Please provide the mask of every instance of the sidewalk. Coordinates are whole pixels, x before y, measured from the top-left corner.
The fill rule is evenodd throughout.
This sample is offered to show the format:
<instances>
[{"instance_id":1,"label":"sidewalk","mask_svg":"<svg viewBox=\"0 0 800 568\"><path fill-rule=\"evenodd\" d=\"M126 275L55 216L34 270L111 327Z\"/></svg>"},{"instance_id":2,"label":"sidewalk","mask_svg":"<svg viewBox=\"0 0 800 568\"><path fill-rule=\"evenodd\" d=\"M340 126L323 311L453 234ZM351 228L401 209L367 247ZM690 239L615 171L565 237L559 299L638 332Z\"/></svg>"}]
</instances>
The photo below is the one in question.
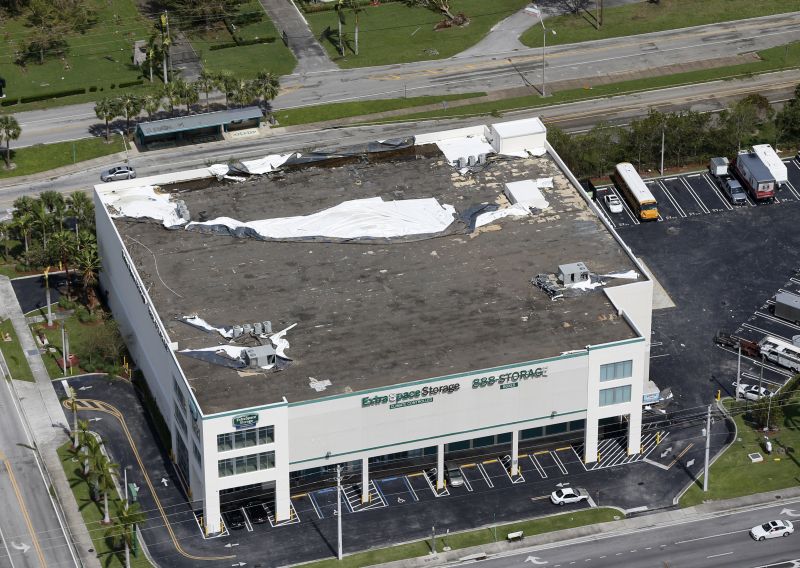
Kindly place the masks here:
<instances>
[{"instance_id":1,"label":"sidewalk","mask_svg":"<svg viewBox=\"0 0 800 568\"><path fill-rule=\"evenodd\" d=\"M330 71L340 70L329 58L323 47L318 42L300 11L295 6L291 0L259 0L262 6L280 33L282 33L289 48L293 53L298 63L292 74L303 74L311 72Z\"/></svg>"},{"instance_id":2,"label":"sidewalk","mask_svg":"<svg viewBox=\"0 0 800 568\"><path fill-rule=\"evenodd\" d=\"M509 551L520 551L533 550L556 543L560 546L567 546L597 539L623 535L693 521L698 521L716 517L721 514L730 513L755 505L766 504L779 504L800 499L800 488L788 488L783 490L746 496L724 501L716 501L683 509L678 508L655 514L636 516L618 521L603 523L530 536L526 536L523 540L511 543L505 541L505 535L501 533L499 542L469 548L465 548L442 553L436 555L396 561L382 564L384 568L414 568L425 566L449 564L470 559L478 560L497 554L507 555Z\"/></svg>"},{"instance_id":3,"label":"sidewalk","mask_svg":"<svg viewBox=\"0 0 800 568\"><path fill-rule=\"evenodd\" d=\"M53 389L43 362L8 278L0 275L0 317L10 318L36 382L11 381L20 403L28 426L34 439L49 480L53 485L57 502L60 506L67 530L67 538L73 543L83 567L100 568L100 563L93 551L94 547L56 452L57 448L69 440L67 433L69 427L60 402Z\"/></svg>"}]
</instances>

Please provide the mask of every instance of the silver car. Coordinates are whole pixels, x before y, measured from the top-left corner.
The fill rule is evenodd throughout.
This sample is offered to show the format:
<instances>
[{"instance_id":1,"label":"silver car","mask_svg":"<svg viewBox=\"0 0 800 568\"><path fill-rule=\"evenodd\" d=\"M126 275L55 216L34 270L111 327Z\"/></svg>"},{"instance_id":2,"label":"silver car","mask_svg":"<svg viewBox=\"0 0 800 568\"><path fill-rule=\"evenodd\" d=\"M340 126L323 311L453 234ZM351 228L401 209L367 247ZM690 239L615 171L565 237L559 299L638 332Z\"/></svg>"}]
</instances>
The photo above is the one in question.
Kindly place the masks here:
<instances>
[{"instance_id":1,"label":"silver car","mask_svg":"<svg viewBox=\"0 0 800 568\"><path fill-rule=\"evenodd\" d=\"M104 182L132 179L136 178L136 172L132 165L122 165L113 167L101 173L101 180Z\"/></svg>"}]
</instances>

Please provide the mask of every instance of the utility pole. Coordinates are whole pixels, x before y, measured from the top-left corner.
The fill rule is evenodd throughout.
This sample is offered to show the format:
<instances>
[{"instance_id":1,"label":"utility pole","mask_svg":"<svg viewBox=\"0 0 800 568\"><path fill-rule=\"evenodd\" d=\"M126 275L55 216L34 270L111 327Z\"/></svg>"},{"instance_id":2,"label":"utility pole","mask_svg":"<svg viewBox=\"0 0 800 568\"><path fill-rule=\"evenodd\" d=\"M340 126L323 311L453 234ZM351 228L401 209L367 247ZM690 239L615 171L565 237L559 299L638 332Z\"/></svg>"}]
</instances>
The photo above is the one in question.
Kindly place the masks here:
<instances>
[{"instance_id":1,"label":"utility pole","mask_svg":"<svg viewBox=\"0 0 800 568\"><path fill-rule=\"evenodd\" d=\"M67 367L68 355L66 333L66 326L62 322L61 330L62 346L63 368L63 372L65 378L67 375ZM74 399L76 394L73 388L73 397Z\"/></svg>"},{"instance_id":2,"label":"utility pole","mask_svg":"<svg viewBox=\"0 0 800 568\"><path fill-rule=\"evenodd\" d=\"M661 151L660 174L660 175L664 176L664 162L665 140L665 128L663 124L662 126L662 130Z\"/></svg>"},{"instance_id":3,"label":"utility pole","mask_svg":"<svg viewBox=\"0 0 800 568\"><path fill-rule=\"evenodd\" d=\"M342 536L342 518L341 495L341 483L342 479L341 470L341 465L337 465L337 474L336 478L337 482L337 517L338 539L338 559L342 560L343 555Z\"/></svg>"},{"instance_id":4,"label":"utility pole","mask_svg":"<svg viewBox=\"0 0 800 568\"><path fill-rule=\"evenodd\" d=\"M712 406L708 405L707 417L706 432L705 459L704 472L703 489L704 493L708 491L709 466L710 444L711 413Z\"/></svg>"},{"instance_id":5,"label":"utility pole","mask_svg":"<svg viewBox=\"0 0 800 568\"><path fill-rule=\"evenodd\" d=\"M432 526L432 550L431 554L434 555L438 554L437 553L436 548L436 537L435 526Z\"/></svg>"},{"instance_id":6,"label":"utility pole","mask_svg":"<svg viewBox=\"0 0 800 568\"><path fill-rule=\"evenodd\" d=\"M738 351L737 372L737 376L736 380L737 384L737 388L738 388L741 378L741 344L739 341L738 347Z\"/></svg>"},{"instance_id":7,"label":"utility pole","mask_svg":"<svg viewBox=\"0 0 800 568\"><path fill-rule=\"evenodd\" d=\"M46 296L47 314L47 326L48 328L52 327L53 323L51 303L51 295L49 285L49 275L50 265L44 270L45 292Z\"/></svg>"}]
</instances>

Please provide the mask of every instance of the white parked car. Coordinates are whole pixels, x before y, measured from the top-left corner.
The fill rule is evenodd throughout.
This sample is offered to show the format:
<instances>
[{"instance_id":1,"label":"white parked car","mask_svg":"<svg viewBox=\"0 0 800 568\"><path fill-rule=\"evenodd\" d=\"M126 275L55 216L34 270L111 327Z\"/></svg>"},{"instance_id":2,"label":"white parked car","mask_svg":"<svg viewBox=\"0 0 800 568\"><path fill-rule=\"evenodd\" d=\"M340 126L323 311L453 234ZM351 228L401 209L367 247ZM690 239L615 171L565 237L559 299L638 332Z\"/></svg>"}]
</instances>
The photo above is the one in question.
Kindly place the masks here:
<instances>
[{"instance_id":1,"label":"white parked car","mask_svg":"<svg viewBox=\"0 0 800 568\"><path fill-rule=\"evenodd\" d=\"M622 203L618 197L614 194L609 194L604 197L605 204L608 210L612 213L622 213L623 209Z\"/></svg>"},{"instance_id":2,"label":"white parked car","mask_svg":"<svg viewBox=\"0 0 800 568\"><path fill-rule=\"evenodd\" d=\"M560 505L562 506L569 503L575 503L589 500L589 493L584 489L566 487L568 488L559 489L551 493L550 499L553 504Z\"/></svg>"},{"instance_id":3,"label":"white parked car","mask_svg":"<svg viewBox=\"0 0 800 568\"><path fill-rule=\"evenodd\" d=\"M793 524L787 520L775 520L753 527L750 531L750 535L754 540L761 541L771 538L788 536L794 532Z\"/></svg>"},{"instance_id":4,"label":"white parked car","mask_svg":"<svg viewBox=\"0 0 800 568\"><path fill-rule=\"evenodd\" d=\"M736 387L736 396L739 398L754 401L760 400L761 398L774 396L773 393L764 387L760 387L756 385L738 384Z\"/></svg>"},{"instance_id":5,"label":"white parked car","mask_svg":"<svg viewBox=\"0 0 800 568\"><path fill-rule=\"evenodd\" d=\"M133 167L134 166L124 165L113 167L101 173L101 180L104 182L132 179L136 178L136 173Z\"/></svg>"}]
</instances>

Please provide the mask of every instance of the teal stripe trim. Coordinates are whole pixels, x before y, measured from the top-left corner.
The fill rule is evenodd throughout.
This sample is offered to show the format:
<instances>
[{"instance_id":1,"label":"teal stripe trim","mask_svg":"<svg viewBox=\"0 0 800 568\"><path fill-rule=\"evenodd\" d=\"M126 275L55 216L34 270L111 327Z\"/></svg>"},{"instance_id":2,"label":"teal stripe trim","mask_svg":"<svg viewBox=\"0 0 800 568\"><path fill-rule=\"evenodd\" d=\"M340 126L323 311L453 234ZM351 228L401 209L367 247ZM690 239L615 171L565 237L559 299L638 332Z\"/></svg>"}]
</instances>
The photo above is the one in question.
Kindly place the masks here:
<instances>
[{"instance_id":1,"label":"teal stripe trim","mask_svg":"<svg viewBox=\"0 0 800 568\"><path fill-rule=\"evenodd\" d=\"M587 412L587 408L563 413L552 416L548 415L539 417L504 423L478 428L410 440L361 449L327 455L292 462L288 465L295 465L323 459L329 459L335 457L344 456L407 444L439 439L447 436L451 436L473 432L477 432L500 427L522 424L547 418L563 417Z\"/></svg>"},{"instance_id":2,"label":"teal stripe trim","mask_svg":"<svg viewBox=\"0 0 800 568\"><path fill-rule=\"evenodd\" d=\"M607 343L595 346L591 345L587 346L589 351L619 346L622 345L638 343L645 341L644 337L639 336L634 338Z\"/></svg>"},{"instance_id":3,"label":"teal stripe trim","mask_svg":"<svg viewBox=\"0 0 800 568\"><path fill-rule=\"evenodd\" d=\"M584 349L579 352L567 354L550 358L511 364L490 368L459 373L426 379L403 383L396 383L370 389L362 390L351 393L346 393L310 400L292 402L288 403L290 407L319 403L347 397L360 397L370 393L384 391L390 389L410 387L435 382L457 379L467 376L486 374L508 369L513 368L534 365L539 365L550 362L586 356L587 352Z\"/></svg>"},{"instance_id":4,"label":"teal stripe trim","mask_svg":"<svg viewBox=\"0 0 800 568\"><path fill-rule=\"evenodd\" d=\"M237 410L207 415L203 415L201 419L206 420L236 415L244 414L258 411L286 406L289 404L285 402L280 402L254 407L249 407L237 409Z\"/></svg>"}]
</instances>

